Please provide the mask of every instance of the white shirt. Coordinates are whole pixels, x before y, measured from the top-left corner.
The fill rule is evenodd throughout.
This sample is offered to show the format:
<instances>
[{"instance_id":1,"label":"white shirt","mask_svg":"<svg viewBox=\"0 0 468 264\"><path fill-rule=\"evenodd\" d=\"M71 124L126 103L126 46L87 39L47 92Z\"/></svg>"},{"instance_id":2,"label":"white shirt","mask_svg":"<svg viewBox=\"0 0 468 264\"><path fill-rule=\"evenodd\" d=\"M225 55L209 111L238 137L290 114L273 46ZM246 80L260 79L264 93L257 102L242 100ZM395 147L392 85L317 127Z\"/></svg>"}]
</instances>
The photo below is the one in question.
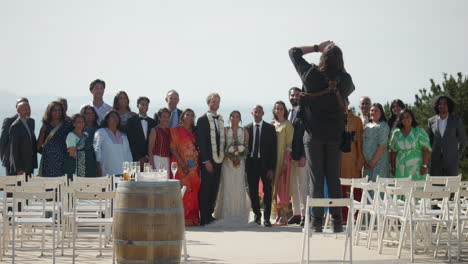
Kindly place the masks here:
<instances>
[{"instance_id":1,"label":"white shirt","mask_svg":"<svg viewBox=\"0 0 468 264\"><path fill-rule=\"evenodd\" d=\"M94 139L94 148L96 156L96 160L101 163L102 171L103 175L121 174L123 173L122 169L123 161L132 162L133 160L127 137L125 134L121 134L122 138L122 144L114 144L114 143L105 130L107 128L100 128L95 132Z\"/></svg>"},{"instance_id":2,"label":"white shirt","mask_svg":"<svg viewBox=\"0 0 468 264\"><path fill-rule=\"evenodd\" d=\"M259 125L259 134L258 136L261 137L262 129L263 119L262 121L258 123L254 123L252 129L253 127L253 137L252 150L251 157L253 157L253 153L255 148L255 140L257 136L256 134L257 125ZM262 138L259 138L258 155L257 159L258 158L260 158L260 139Z\"/></svg>"},{"instance_id":3,"label":"white shirt","mask_svg":"<svg viewBox=\"0 0 468 264\"><path fill-rule=\"evenodd\" d=\"M140 120L144 135L145 139L147 139L148 122L145 120ZM142 118L148 118L146 115L145 117L139 114L139 117Z\"/></svg>"},{"instance_id":4,"label":"white shirt","mask_svg":"<svg viewBox=\"0 0 468 264\"><path fill-rule=\"evenodd\" d=\"M297 115L297 111L298 112L300 107L298 106L294 106L296 107L292 107L290 112L289 113L288 120L292 122L294 121Z\"/></svg>"},{"instance_id":5,"label":"white shirt","mask_svg":"<svg viewBox=\"0 0 468 264\"><path fill-rule=\"evenodd\" d=\"M218 119L214 119L214 123L216 128L216 132L217 130L219 134L219 126L218 128L219 123L218 125L219 117ZM214 116L218 116L218 117L221 115L214 115L213 113L209 112L206 113L209 114L213 116L214 118Z\"/></svg>"},{"instance_id":6,"label":"white shirt","mask_svg":"<svg viewBox=\"0 0 468 264\"><path fill-rule=\"evenodd\" d=\"M439 117L439 124L438 122L439 126L438 124L439 131L442 137L443 137L447 126L448 114L447 117L444 119L442 119L439 114L438 119Z\"/></svg>"},{"instance_id":7,"label":"white shirt","mask_svg":"<svg viewBox=\"0 0 468 264\"><path fill-rule=\"evenodd\" d=\"M104 117L106 113L112 109L113 108L109 105L105 103L104 103L99 107L95 106L92 101L89 105L93 107L95 110L98 116L98 124L100 124Z\"/></svg>"}]
</instances>

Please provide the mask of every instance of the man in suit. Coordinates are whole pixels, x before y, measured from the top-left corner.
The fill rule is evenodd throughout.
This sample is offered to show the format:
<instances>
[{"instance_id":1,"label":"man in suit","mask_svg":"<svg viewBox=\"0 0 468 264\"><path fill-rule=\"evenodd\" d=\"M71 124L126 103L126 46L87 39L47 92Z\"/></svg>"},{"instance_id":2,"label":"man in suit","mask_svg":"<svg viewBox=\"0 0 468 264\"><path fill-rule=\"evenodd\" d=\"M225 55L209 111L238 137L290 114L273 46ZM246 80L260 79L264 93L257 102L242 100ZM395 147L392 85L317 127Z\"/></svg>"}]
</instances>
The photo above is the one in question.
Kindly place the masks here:
<instances>
[{"instance_id":1,"label":"man in suit","mask_svg":"<svg viewBox=\"0 0 468 264\"><path fill-rule=\"evenodd\" d=\"M155 120L147 116L147 112L149 107L150 100L146 97L139 97L137 100L137 107L139 110L139 114L135 115L128 119L127 126L127 136L134 161L139 161L141 166L149 162L148 147L149 136L151 129L157 125Z\"/></svg>"},{"instance_id":2,"label":"man in suit","mask_svg":"<svg viewBox=\"0 0 468 264\"><path fill-rule=\"evenodd\" d=\"M259 193L258 192L260 178L263 184L263 188L264 198L263 202L264 206L264 226L271 227L270 217L271 213L272 195L272 181L276 164L276 131L274 126L262 120L264 114L263 107L257 104L252 111L252 115L254 118L254 122L247 125L246 127L250 136L249 137L249 155L246 160L246 169L249 192L253 211L255 215L254 221L259 225L261 224L261 219L262 215L260 209Z\"/></svg>"},{"instance_id":3,"label":"man in suit","mask_svg":"<svg viewBox=\"0 0 468 264\"><path fill-rule=\"evenodd\" d=\"M221 167L224 156L224 122L221 116L217 113L220 103L220 95L216 93L211 93L206 100L209 110L206 114L202 115L197 121L196 137L200 155L199 156L201 164L201 184L199 194L200 220L200 225L207 225L215 220L212 215L214 211L220 181Z\"/></svg>"},{"instance_id":4,"label":"man in suit","mask_svg":"<svg viewBox=\"0 0 468 264\"><path fill-rule=\"evenodd\" d=\"M174 90L171 90L167 92L165 100L166 100L167 106L171 113L171 117L169 123L169 128L171 128L176 127L179 123L180 116L182 112L182 110L177 108L177 106L179 102L179 96L178 92ZM154 120L156 120L156 123L159 124L159 118L156 112L154 115Z\"/></svg>"},{"instance_id":5,"label":"man in suit","mask_svg":"<svg viewBox=\"0 0 468 264\"><path fill-rule=\"evenodd\" d=\"M308 186L307 176L305 168L306 160L303 139L305 130L298 114L300 108L299 104L301 89L297 87L293 87L289 89L289 98L292 108L290 109L288 118L294 126L294 130L292 146L292 153L291 184L292 188L291 189L293 216L289 219L288 224L300 224L304 226L306 201Z\"/></svg>"},{"instance_id":6,"label":"man in suit","mask_svg":"<svg viewBox=\"0 0 468 264\"><path fill-rule=\"evenodd\" d=\"M10 172L10 145L9 147L10 138L9 134L10 128L14 121L18 118L18 114L16 114L11 117L8 117L4 119L2 126L2 130L0 138L0 157L2 164L5 168L7 176L8 175L15 175L15 172ZM16 108L20 102L25 102L29 104L29 102L27 98L19 98L16 102ZM34 127L34 120L32 119L28 122L32 122L32 123ZM30 113L27 115L30 116Z\"/></svg>"},{"instance_id":7,"label":"man in suit","mask_svg":"<svg viewBox=\"0 0 468 264\"><path fill-rule=\"evenodd\" d=\"M18 118L13 123L10 128L9 134L10 140L9 144L10 148L10 171L16 175L25 174L29 175L33 174L35 168L37 168L37 162L36 137L34 133L34 127L32 122L28 122L30 111L30 105L26 102L22 102L17 105Z\"/></svg>"},{"instance_id":8,"label":"man in suit","mask_svg":"<svg viewBox=\"0 0 468 264\"><path fill-rule=\"evenodd\" d=\"M436 115L428 119L428 128L430 141L432 149L430 175L437 176L454 176L458 175L459 164L463 156L464 149L467 143L467 139L462 119L452 114L455 104L451 98L445 95L439 95L434 100L433 107Z\"/></svg>"}]
</instances>

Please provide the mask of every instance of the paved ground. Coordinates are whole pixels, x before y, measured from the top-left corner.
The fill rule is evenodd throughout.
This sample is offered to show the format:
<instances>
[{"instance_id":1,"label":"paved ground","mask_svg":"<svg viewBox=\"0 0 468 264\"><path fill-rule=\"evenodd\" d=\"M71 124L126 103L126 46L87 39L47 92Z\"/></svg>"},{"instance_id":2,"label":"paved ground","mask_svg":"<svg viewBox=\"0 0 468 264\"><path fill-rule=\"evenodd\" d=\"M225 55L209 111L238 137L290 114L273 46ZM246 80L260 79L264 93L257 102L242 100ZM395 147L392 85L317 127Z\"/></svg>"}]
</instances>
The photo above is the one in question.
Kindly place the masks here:
<instances>
[{"instance_id":1,"label":"paved ground","mask_svg":"<svg viewBox=\"0 0 468 264\"><path fill-rule=\"evenodd\" d=\"M198 264L226 264L230 263L281 264L299 263L300 255L300 248L302 235L301 230L298 226L279 227L267 228L258 226L254 223L242 228L204 227L192 227L187 230L188 248L190 257L187 263ZM354 263L371 264L409 263L408 250L404 250L403 256L399 261L396 257L396 248L385 248L383 254L378 254L376 249L368 250L362 244L353 248ZM323 260L327 258L341 259L345 238L332 236L326 237L317 236L312 238L311 254L314 259ZM112 263L112 255L110 249L106 249L103 257L97 258L97 251L78 251L77 263L101 264ZM52 263L51 254L47 251L45 257L39 258L40 252L18 252L16 262L24 264L37 263ZM439 259L434 260L430 254L421 253L415 256L416 263L445 263L446 259L441 255ZM71 249L66 248L64 256L60 256L60 250L57 250L57 256L56 263L71 263ZM97 249L98 245L96 240L92 243L86 240L80 241L78 246ZM11 250L3 259L2 263L11 263ZM468 254L465 253L465 262L457 263L468 263ZM468 252L468 247L465 245L465 252ZM327 261L320 261L321 264Z\"/></svg>"}]
</instances>

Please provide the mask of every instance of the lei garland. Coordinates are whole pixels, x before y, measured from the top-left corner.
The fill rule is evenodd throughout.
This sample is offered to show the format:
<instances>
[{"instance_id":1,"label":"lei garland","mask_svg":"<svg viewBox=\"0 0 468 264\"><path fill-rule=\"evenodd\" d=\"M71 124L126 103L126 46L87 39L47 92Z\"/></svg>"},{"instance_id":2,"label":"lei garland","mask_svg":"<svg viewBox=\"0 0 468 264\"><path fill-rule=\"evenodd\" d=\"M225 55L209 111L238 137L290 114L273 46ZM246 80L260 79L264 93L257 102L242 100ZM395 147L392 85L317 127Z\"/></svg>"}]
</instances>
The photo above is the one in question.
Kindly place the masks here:
<instances>
[{"instance_id":1,"label":"lei garland","mask_svg":"<svg viewBox=\"0 0 468 264\"><path fill-rule=\"evenodd\" d=\"M217 121L218 123L218 128L220 135L220 143L219 150L220 148L220 153L218 156L216 149L216 129L214 124L215 120L211 114L207 114L206 116L207 116L209 122L210 128L210 139L211 143L213 160L217 163L222 163L224 159L224 155L225 137L224 123L223 119L221 115L220 114Z\"/></svg>"}]
</instances>

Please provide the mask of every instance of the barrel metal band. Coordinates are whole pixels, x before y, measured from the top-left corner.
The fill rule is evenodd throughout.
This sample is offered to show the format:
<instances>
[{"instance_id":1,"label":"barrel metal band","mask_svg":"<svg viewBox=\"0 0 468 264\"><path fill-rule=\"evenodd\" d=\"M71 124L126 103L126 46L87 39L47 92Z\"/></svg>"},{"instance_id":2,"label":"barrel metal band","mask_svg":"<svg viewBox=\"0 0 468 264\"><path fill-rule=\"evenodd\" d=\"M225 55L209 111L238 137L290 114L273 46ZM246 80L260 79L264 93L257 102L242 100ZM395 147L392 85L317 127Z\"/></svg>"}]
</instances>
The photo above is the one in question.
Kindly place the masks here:
<instances>
[{"instance_id":1,"label":"barrel metal band","mask_svg":"<svg viewBox=\"0 0 468 264\"><path fill-rule=\"evenodd\" d=\"M165 264L180 263L180 259L173 259L155 260L130 260L121 258L117 258L117 262L120 263L139 264Z\"/></svg>"},{"instance_id":2,"label":"barrel metal band","mask_svg":"<svg viewBox=\"0 0 468 264\"><path fill-rule=\"evenodd\" d=\"M114 212L121 213L183 213L185 209L181 208L159 208L155 209L141 208L114 208Z\"/></svg>"},{"instance_id":3,"label":"barrel metal band","mask_svg":"<svg viewBox=\"0 0 468 264\"><path fill-rule=\"evenodd\" d=\"M180 188L180 184L179 180L167 180L169 181L157 182L141 182L129 181L125 181L119 182L118 186L121 187L168 187L176 187Z\"/></svg>"},{"instance_id":4,"label":"barrel metal band","mask_svg":"<svg viewBox=\"0 0 468 264\"><path fill-rule=\"evenodd\" d=\"M181 245L183 241L184 240L178 240L158 241L145 241L125 240L115 240L115 242L113 242L117 245L123 245L142 246L174 246Z\"/></svg>"},{"instance_id":5,"label":"barrel metal band","mask_svg":"<svg viewBox=\"0 0 468 264\"><path fill-rule=\"evenodd\" d=\"M131 189L123 187L124 188L119 188L117 192L120 193L132 193L151 194L167 194L176 193L180 193L180 190L153 190L135 189Z\"/></svg>"}]
</instances>

